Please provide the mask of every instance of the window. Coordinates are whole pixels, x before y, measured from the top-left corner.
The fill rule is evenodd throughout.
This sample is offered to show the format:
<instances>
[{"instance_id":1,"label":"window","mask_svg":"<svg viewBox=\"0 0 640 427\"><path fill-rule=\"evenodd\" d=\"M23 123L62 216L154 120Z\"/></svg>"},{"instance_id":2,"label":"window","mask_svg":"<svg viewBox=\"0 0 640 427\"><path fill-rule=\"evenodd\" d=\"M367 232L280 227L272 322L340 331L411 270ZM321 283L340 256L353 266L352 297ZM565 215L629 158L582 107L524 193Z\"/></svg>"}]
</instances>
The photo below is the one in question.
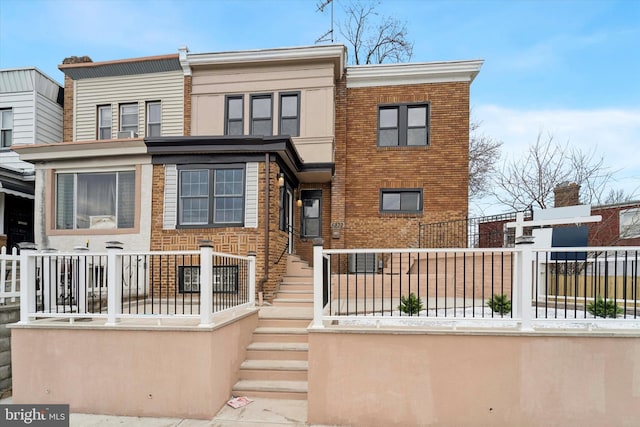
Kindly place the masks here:
<instances>
[{"instance_id":1,"label":"window","mask_svg":"<svg viewBox=\"0 0 640 427\"><path fill-rule=\"evenodd\" d=\"M238 293L238 265L213 265L212 286L214 293ZM200 266L178 266L179 288L179 292L186 293L200 293Z\"/></svg>"},{"instance_id":2,"label":"window","mask_svg":"<svg viewBox=\"0 0 640 427\"><path fill-rule=\"evenodd\" d=\"M179 177L179 225L184 226L242 226L244 215L244 169L235 167L184 169L180 170Z\"/></svg>"},{"instance_id":3,"label":"window","mask_svg":"<svg viewBox=\"0 0 640 427\"><path fill-rule=\"evenodd\" d=\"M404 105L382 106L379 109L378 124L378 146L384 147L395 146L421 146L428 145L428 104Z\"/></svg>"},{"instance_id":4,"label":"window","mask_svg":"<svg viewBox=\"0 0 640 427\"><path fill-rule=\"evenodd\" d=\"M147 126L146 137L152 137L161 136L161 102L157 101L152 102L148 102L147 105L146 120L147 118Z\"/></svg>"},{"instance_id":5,"label":"window","mask_svg":"<svg viewBox=\"0 0 640 427\"><path fill-rule=\"evenodd\" d=\"M111 106L107 105L98 106L98 139L100 140L111 139L111 125L112 121L111 112Z\"/></svg>"},{"instance_id":6,"label":"window","mask_svg":"<svg viewBox=\"0 0 640 427\"><path fill-rule=\"evenodd\" d=\"M226 99L226 110L225 135L243 135L244 133L243 110L244 108L242 96L228 96Z\"/></svg>"},{"instance_id":7,"label":"window","mask_svg":"<svg viewBox=\"0 0 640 427\"><path fill-rule=\"evenodd\" d=\"M13 113L12 109L4 109L0 111L0 148L6 148L12 146L13 117Z\"/></svg>"},{"instance_id":8,"label":"window","mask_svg":"<svg viewBox=\"0 0 640 427\"><path fill-rule=\"evenodd\" d=\"M267 136L273 134L272 113L272 95L251 95L251 135Z\"/></svg>"},{"instance_id":9,"label":"window","mask_svg":"<svg viewBox=\"0 0 640 427\"><path fill-rule=\"evenodd\" d=\"M303 190L301 195L302 201L302 237L321 237L321 197L322 193L321 190Z\"/></svg>"},{"instance_id":10,"label":"window","mask_svg":"<svg viewBox=\"0 0 640 427\"><path fill-rule=\"evenodd\" d=\"M619 221L620 227L620 238L633 238L640 237L640 208L634 208L620 211L619 215L620 215Z\"/></svg>"},{"instance_id":11,"label":"window","mask_svg":"<svg viewBox=\"0 0 640 427\"><path fill-rule=\"evenodd\" d=\"M280 95L280 122L279 133L280 135L299 136L299 93L284 93Z\"/></svg>"},{"instance_id":12,"label":"window","mask_svg":"<svg viewBox=\"0 0 640 427\"><path fill-rule=\"evenodd\" d=\"M124 104L120 106L120 131L125 132L129 131L138 132L138 104Z\"/></svg>"},{"instance_id":13,"label":"window","mask_svg":"<svg viewBox=\"0 0 640 427\"><path fill-rule=\"evenodd\" d=\"M135 171L123 171L121 172L89 173L60 173L56 175L56 229L100 229L133 228L135 213Z\"/></svg>"},{"instance_id":14,"label":"window","mask_svg":"<svg viewBox=\"0 0 640 427\"><path fill-rule=\"evenodd\" d=\"M392 189L382 189L380 192L380 212L385 213L422 213L422 189L408 189L404 190Z\"/></svg>"}]
</instances>

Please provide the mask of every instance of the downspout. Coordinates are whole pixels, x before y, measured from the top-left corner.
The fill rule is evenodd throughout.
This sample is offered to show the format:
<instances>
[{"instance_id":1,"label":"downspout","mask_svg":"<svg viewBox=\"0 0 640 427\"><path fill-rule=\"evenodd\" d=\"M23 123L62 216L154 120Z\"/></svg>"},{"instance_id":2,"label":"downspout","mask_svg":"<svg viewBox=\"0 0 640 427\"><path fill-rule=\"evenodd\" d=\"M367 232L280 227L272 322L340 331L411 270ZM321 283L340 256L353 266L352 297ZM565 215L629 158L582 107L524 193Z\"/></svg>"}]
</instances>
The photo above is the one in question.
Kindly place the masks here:
<instances>
[{"instance_id":1,"label":"downspout","mask_svg":"<svg viewBox=\"0 0 640 427\"><path fill-rule=\"evenodd\" d=\"M262 306L264 294L263 293L264 285L267 281L269 277L269 218L270 196L270 164L269 153L265 153L265 203L264 216L265 228L264 233L265 237L264 270L264 274L258 283L258 297L259 305Z\"/></svg>"}]
</instances>

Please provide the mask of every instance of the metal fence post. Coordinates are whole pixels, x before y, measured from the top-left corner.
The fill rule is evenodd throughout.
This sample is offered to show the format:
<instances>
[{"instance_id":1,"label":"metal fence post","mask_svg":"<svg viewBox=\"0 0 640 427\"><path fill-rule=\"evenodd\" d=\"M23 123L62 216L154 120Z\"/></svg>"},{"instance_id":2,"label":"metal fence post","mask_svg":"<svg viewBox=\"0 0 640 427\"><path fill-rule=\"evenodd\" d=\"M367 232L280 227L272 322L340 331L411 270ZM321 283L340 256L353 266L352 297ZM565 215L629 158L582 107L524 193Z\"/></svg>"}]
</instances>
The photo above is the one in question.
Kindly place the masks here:
<instances>
[{"instance_id":1,"label":"metal fence post","mask_svg":"<svg viewBox=\"0 0 640 427\"><path fill-rule=\"evenodd\" d=\"M36 260L35 256L36 252L36 245L31 243L27 244L22 243L20 247L20 324L24 324L29 323L29 314L35 312L36 308Z\"/></svg>"},{"instance_id":2,"label":"metal fence post","mask_svg":"<svg viewBox=\"0 0 640 427\"><path fill-rule=\"evenodd\" d=\"M521 321L520 329L524 331L529 331L533 330L532 323L532 303L533 279L532 274L533 248L534 236L522 236L516 237L516 244L520 249L518 259L518 275L517 286L518 290L517 301L517 306Z\"/></svg>"},{"instance_id":3,"label":"metal fence post","mask_svg":"<svg viewBox=\"0 0 640 427\"><path fill-rule=\"evenodd\" d=\"M312 328L324 328L322 319L323 313L323 239L314 239L313 244L313 256L314 300L314 313L313 317Z\"/></svg>"},{"instance_id":4,"label":"metal fence post","mask_svg":"<svg viewBox=\"0 0 640 427\"><path fill-rule=\"evenodd\" d=\"M112 241L106 242L107 256L107 321L105 325L114 326L118 321L118 315L122 313L122 290L121 286L122 276L122 258L118 255L123 249L123 245L121 242Z\"/></svg>"},{"instance_id":5,"label":"metal fence post","mask_svg":"<svg viewBox=\"0 0 640 427\"><path fill-rule=\"evenodd\" d=\"M255 307L256 277L256 252L249 252L248 257L249 257L248 264L248 274L249 286L248 293L249 291L248 300L251 308Z\"/></svg>"},{"instance_id":6,"label":"metal fence post","mask_svg":"<svg viewBox=\"0 0 640 427\"><path fill-rule=\"evenodd\" d=\"M213 247L213 243L209 240L200 240L200 247L200 322L199 326L204 327L209 326L213 324L213 294L212 285L213 267L212 263Z\"/></svg>"}]
</instances>

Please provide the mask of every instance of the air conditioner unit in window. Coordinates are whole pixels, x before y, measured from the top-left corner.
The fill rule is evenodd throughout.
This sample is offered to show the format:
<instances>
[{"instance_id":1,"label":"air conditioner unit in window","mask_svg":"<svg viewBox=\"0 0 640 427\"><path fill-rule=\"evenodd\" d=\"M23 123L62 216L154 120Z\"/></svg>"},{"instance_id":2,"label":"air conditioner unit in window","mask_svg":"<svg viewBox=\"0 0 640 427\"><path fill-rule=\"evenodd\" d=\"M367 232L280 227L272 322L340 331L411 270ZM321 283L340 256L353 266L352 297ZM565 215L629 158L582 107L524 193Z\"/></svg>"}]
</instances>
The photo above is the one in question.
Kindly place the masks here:
<instances>
[{"instance_id":1,"label":"air conditioner unit in window","mask_svg":"<svg viewBox=\"0 0 640 427\"><path fill-rule=\"evenodd\" d=\"M351 273L375 273L377 270L377 254L373 253L359 253L357 254L349 254L348 263L348 271Z\"/></svg>"},{"instance_id":2,"label":"air conditioner unit in window","mask_svg":"<svg viewBox=\"0 0 640 427\"><path fill-rule=\"evenodd\" d=\"M116 223L115 216L109 215L97 215L93 216L90 216L90 229L110 229L117 228Z\"/></svg>"},{"instance_id":3,"label":"air conditioner unit in window","mask_svg":"<svg viewBox=\"0 0 640 427\"><path fill-rule=\"evenodd\" d=\"M136 132L132 131L119 131L117 134L117 138L120 139L132 138L136 138L138 135Z\"/></svg>"}]
</instances>

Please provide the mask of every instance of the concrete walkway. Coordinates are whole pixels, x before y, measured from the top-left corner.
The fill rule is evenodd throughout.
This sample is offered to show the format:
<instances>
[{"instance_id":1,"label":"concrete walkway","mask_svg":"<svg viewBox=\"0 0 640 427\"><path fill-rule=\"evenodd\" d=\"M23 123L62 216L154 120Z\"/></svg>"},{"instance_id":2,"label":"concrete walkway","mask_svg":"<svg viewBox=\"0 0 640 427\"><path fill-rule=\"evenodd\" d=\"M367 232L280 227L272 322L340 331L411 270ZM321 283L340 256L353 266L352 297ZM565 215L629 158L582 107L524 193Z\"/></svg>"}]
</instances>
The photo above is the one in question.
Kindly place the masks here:
<instances>
[{"instance_id":1,"label":"concrete walkway","mask_svg":"<svg viewBox=\"0 0 640 427\"><path fill-rule=\"evenodd\" d=\"M222 427L274 427L290 426L307 427L307 402L303 400L287 400L255 398L253 402L242 408L234 409L225 405L212 420L202 420L171 418L154 418L85 414L72 413L70 417L70 427L103 427L126 426L149 427L203 427L207 426ZM11 404L11 398L0 400L0 404Z\"/></svg>"}]
</instances>

